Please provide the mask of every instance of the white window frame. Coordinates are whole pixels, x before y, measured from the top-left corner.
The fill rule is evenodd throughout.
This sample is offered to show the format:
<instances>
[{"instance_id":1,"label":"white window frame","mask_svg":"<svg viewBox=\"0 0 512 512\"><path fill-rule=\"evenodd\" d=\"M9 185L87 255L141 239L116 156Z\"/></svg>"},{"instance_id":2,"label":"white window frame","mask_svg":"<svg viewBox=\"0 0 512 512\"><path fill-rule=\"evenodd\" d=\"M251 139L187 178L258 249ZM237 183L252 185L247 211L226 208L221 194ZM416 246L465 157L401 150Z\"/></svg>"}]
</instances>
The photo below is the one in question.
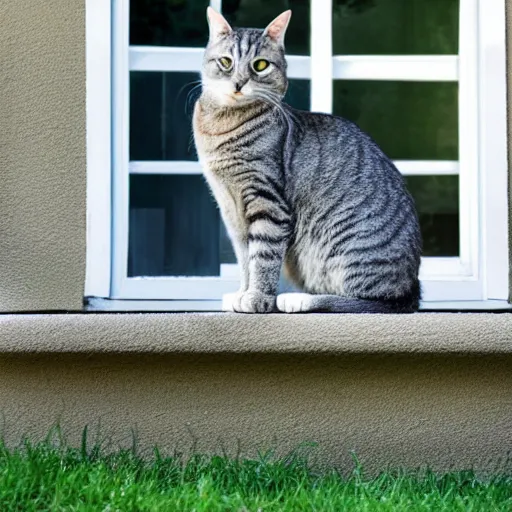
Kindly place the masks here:
<instances>
[{"instance_id":1,"label":"white window frame","mask_svg":"<svg viewBox=\"0 0 512 512\"><path fill-rule=\"evenodd\" d=\"M459 33L459 55L359 56L332 56L331 0L315 0L311 15L311 57L288 56L290 78L311 79L311 110L332 112L332 79L362 80L459 81L459 161L395 161L403 175L459 175L460 241L460 256L456 258L423 258L420 273L425 300L450 301L508 299L508 198L506 104L505 0L460 0ZM163 47L128 47L128 0L86 0L87 124L87 263L85 295L121 299L219 299L222 294L237 289L236 266L223 264L220 277L127 277L128 223L128 173L201 174L198 162L128 162L129 104L129 71L200 71L203 49ZM221 0L209 2L220 11Z\"/></svg>"}]
</instances>

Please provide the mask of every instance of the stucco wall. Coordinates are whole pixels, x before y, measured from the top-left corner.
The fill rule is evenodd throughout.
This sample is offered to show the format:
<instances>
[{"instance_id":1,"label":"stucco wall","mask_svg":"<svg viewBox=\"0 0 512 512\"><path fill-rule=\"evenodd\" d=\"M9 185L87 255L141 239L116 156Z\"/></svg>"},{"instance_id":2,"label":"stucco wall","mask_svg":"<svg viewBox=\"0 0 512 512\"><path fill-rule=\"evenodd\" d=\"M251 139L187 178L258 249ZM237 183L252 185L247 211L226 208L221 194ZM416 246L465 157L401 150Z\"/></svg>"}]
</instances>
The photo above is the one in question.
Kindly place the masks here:
<instances>
[{"instance_id":1,"label":"stucco wall","mask_svg":"<svg viewBox=\"0 0 512 512\"><path fill-rule=\"evenodd\" d=\"M512 169L512 54L512 0L507 0L506 5L506 26L507 48L507 105L508 127L508 152L509 174L509 301L512 302L512 182L510 169Z\"/></svg>"},{"instance_id":2,"label":"stucco wall","mask_svg":"<svg viewBox=\"0 0 512 512\"><path fill-rule=\"evenodd\" d=\"M86 190L85 129L85 15L84 0L38 0L22 1L0 0L0 296L0 311L81 309L85 276Z\"/></svg>"},{"instance_id":3,"label":"stucco wall","mask_svg":"<svg viewBox=\"0 0 512 512\"><path fill-rule=\"evenodd\" d=\"M91 442L100 441L112 450L120 445L131 446L134 431L140 451L150 454L155 443L165 453L182 452L223 453L256 456L257 449L277 448L280 455L307 441L319 443L313 454L313 462L346 470L352 467L350 452L354 450L369 471L382 470L389 465L412 468L427 465L437 470L474 468L478 471L512 471L509 452L512 445L512 357L360 356L331 357L220 356L103 356L82 358L74 356L45 356L0 359L0 402L2 409L2 432L9 445L17 444L23 434L35 440L43 438L58 420L70 444L79 446L82 429L88 424Z\"/></svg>"},{"instance_id":4,"label":"stucco wall","mask_svg":"<svg viewBox=\"0 0 512 512\"><path fill-rule=\"evenodd\" d=\"M71 443L79 446L82 429L88 424L92 441L131 446L131 430L136 433L139 448L149 454L155 443L166 453L190 450L255 456L257 449L277 448L282 454L309 440L319 444L313 456L316 463L351 469L350 451L354 449L368 470L376 471L389 465L410 467L428 465L437 470L472 468L482 471L512 470L512 314L425 314L393 317L346 315L313 315L296 318L280 315L261 317L202 314L157 314L91 315L0 316L0 429L9 444L17 444L24 433L34 439L43 438L58 420Z\"/></svg>"},{"instance_id":5,"label":"stucco wall","mask_svg":"<svg viewBox=\"0 0 512 512\"><path fill-rule=\"evenodd\" d=\"M308 441L319 443L314 455L317 463L348 469L352 467L350 451L354 450L368 470L384 469L387 465L413 467L428 465L437 470L474 468L481 471L512 470L507 454L512 446L512 357L498 358L348 356L342 357L208 356L118 356L8 358L0 361L0 398L3 433L9 444L17 444L24 433L34 439L43 438L55 421L59 421L70 443L79 446L83 426L88 425L92 441L100 440L114 448L119 445L132 446L131 431L136 433L139 448L147 454L156 443L165 454L190 450L255 456L257 449L277 448L281 455Z\"/></svg>"}]
</instances>

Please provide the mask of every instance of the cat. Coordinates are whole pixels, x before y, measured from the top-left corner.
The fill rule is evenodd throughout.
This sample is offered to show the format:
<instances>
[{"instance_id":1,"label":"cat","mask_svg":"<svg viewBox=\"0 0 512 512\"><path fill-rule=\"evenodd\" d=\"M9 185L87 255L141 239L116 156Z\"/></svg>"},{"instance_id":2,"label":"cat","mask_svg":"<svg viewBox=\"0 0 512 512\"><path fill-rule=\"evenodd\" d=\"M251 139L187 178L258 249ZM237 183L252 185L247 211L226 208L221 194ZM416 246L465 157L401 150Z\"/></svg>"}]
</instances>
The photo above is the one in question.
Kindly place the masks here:
<instances>
[{"instance_id":1,"label":"cat","mask_svg":"<svg viewBox=\"0 0 512 512\"><path fill-rule=\"evenodd\" d=\"M233 29L221 14L208 6L209 40L205 51L201 76L202 92L194 107L193 126L195 146L207 181L218 204L240 267L241 290L223 297L223 310L247 313L287 312L411 313L418 310L421 293L418 275L422 243L416 209L399 171L373 140L353 123L337 116L296 110L282 102L288 86L284 39L292 11L283 12L263 30L246 28ZM282 267L287 278L305 293L276 294Z\"/></svg>"}]
</instances>

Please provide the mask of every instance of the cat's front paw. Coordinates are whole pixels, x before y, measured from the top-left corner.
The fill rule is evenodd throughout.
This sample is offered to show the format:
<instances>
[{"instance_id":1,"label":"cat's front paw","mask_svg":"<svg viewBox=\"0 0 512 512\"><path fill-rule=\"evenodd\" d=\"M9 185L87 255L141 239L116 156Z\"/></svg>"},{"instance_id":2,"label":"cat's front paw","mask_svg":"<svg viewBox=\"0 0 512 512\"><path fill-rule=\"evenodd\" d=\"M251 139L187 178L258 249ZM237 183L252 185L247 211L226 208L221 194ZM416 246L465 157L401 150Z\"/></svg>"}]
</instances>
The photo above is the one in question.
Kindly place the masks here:
<instances>
[{"instance_id":1,"label":"cat's front paw","mask_svg":"<svg viewBox=\"0 0 512 512\"><path fill-rule=\"evenodd\" d=\"M222 302L222 310L225 311L245 313L269 313L275 311L275 296L263 294L262 292L249 291L239 292L224 295Z\"/></svg>"},{"instance_id":2,"label":"cat's front paw","mask_svg":"<svg viewBox=\"0 0 512 512\"><path fill-rule=\"evenodd\" d=\"M277 295L277 309L282 312L287 313L294 313L307 312L311 311L312 307L312 302L313 296L309 294L305 293L285 293Z\"/></svg>"}]
</instances>

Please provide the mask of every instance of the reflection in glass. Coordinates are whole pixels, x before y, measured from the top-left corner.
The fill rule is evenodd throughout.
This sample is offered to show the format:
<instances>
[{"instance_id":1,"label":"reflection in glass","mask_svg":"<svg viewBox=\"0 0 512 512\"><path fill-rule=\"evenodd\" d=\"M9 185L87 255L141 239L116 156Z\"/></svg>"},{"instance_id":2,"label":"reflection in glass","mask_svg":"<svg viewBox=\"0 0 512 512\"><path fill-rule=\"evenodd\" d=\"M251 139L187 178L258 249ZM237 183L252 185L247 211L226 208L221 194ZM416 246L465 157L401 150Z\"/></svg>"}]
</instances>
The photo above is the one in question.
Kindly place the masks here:
<instances>
[{"instance_id":1,"label":"reflection in glass","mask_svg":"<svg viewBox=\"0 0 512 512\"><path fill-rule=\"evenodd\" d=\"M209 4L209 0L130 0L130 45L148 45L186 47L205 47L208 40L208 27L206 19L206 9Z\"/></svg>"},{"instance_id":2,"label":"reflection in glass","mask_svg":"<svg viewBox=\"0 0 512 512\"><path fill-rule=\"evenodd\" d=\"M237 263L235 254L233 249L232 244L224 224L221 219L221 221L219 224L220 248L220 262L223 264L235 264Z\"/></svg>"},{"instance_id":3,"label":"reflection in glass","mask_svg":"<svg viewBox=\"0 0 512 512\"><path fill-rule=\"evenodd\" d=\"M459 0L333 0L333 50L335 55L385 55L458 54L458 34Z\"/></svg>"},{"instance_id":4,"label":"reflection in glass","mask_svg":"<svg viewBox=\"0 0 512 512\"><path fill-rule=\"evenodd\" d=\"M265 28L273 19L286 10L291 9L293 13L292 18L286 33L285 45L287 54L294 55L310 55L310 0L223 0L222 5L222 11L226 18L232 26L237 27Z\"/></svg>"},{"instance_id":5,"label":"reflection in glass","mask_svg":"<svg viewBox=\"0 0 512 512\"><path fill-rule=\"evenodd\" d=\"M128 276L218 276L220 272L220 264L229 262L233 257L221 231L221 223L218 209L202 175L130 175L130 196Z\"/></svg>"},{"instance_id":6,"label":"reflection in glass","mask_svg":"<svg viewBox=\"0 0 512 512\"><path fill-rule=\"evenodd\" d=\"M200 94L199 73L163 72L130 72L130 160L147 160L151 161L172 160L197 160L192 133L192 116L194 105ZM285 101L299 109L308 110L310 103L310 80L290 80Z\"/></svg>"},{"instance_id":7,"label":"reflection in glass","mask_svg":"<svg viewBox=\"0 0 512 512\"><path fill-rule=\"evenodd\" d=\"M202 176L198 175L130 175L130 186L128 276L219 276L221 264L235 264L236 260L230 241L219 215L218 209ZM414 198L418 212L423 239L423 256L459 256L459 209L457 176L407 176L406 185Z\"/></svg>"},{"instance_id":8,"label":"reflection in glass","mask_svg":"<svg viewBox=\"0 0 512 512\"><path fill-rule=\"evenodd\" d=\"M206 19L206 8L209 4L209 0L130 0L130 45L142 45L188 47L205 47L208 40L208 27ZM277 15L288 9L293 9L293 21L287 31L286 46L288 54L309 55L310 4L309 0L222 0L222 12L233 27L244 27L265 28Z\"/></svg>"},{"instance_id":9,"label":"reflection in glass","mask_svg":"<svg viewBox=\"0 0 512 512\"><path fill-rule=\"evenodd\" d=\"M423 241L423 256L431 256L446 257L459 255L459 187L458 176L405 176L407 188L414 198L419 217Z\"/></svg>"},{"instance_id":10,"label":"reflection in glass","mask_svg":"<svg viewBox=\"0 0 512 512\"><path fill-rule=\"evenodd\" d=\"M344 117L356 123L376 141L391 159L431 160L458 160L458 84L450 82L412 82L335 80L334 85L334 95L333 108L334 114Z\"/></svg>"},{"instance_id":11,"label":"reflection in glass","mask_svg":"<svg viewBox=\"0 0 512 512\"><path fill-rule=\"evenodd\" d=\"M310 80L300 79L289 79L288 89L283 101L289 105L297 109L302 110L310 110Z\"/></svg>"},{"instance_id":12,"label":"reflection in glass","mask_svg":"<svg viewBox=\"0 0 512 512\"><path fill-rule=\"evenodd\" d=\"M130 72L130 160L193 160L197 159L192 137L192 128L191 123L194 104L201 92L198 73L162 72Z\"/></svg>"}]
</instances>

